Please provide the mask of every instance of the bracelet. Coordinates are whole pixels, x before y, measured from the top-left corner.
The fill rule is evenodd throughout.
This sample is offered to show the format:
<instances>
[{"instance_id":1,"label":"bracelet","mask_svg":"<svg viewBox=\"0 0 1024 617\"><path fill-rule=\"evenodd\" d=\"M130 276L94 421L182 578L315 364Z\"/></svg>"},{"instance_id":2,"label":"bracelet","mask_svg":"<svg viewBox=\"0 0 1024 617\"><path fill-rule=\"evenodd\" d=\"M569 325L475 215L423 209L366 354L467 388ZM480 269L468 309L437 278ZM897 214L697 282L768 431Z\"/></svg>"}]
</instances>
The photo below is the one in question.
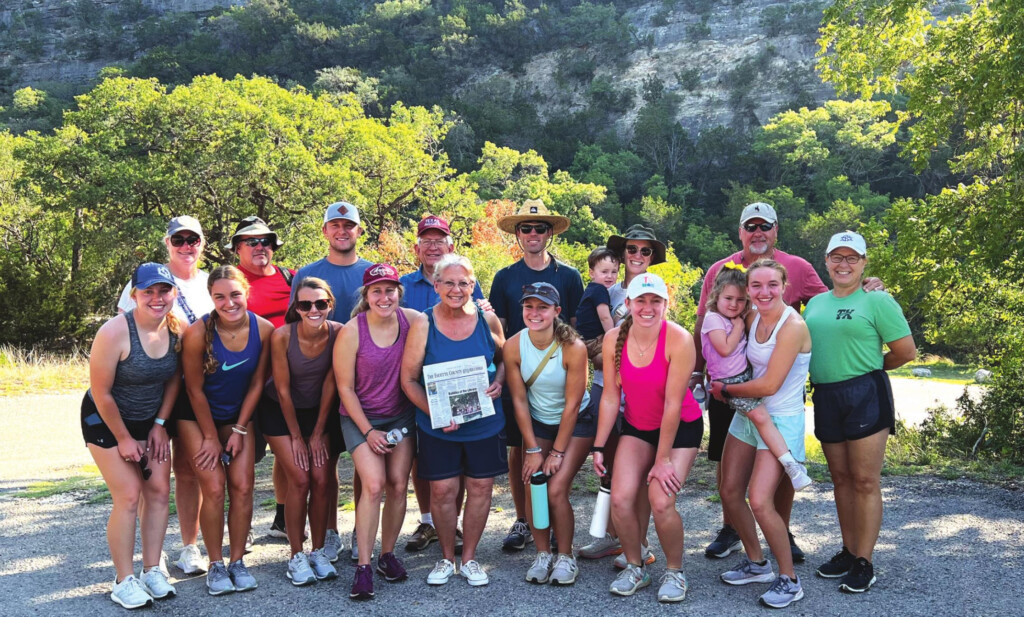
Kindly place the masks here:
<instances>
[{"instance_id":1,"label":"bracelet","mask_svg":"<svg viewBox=\"0 0 1024 617\"><path fill-rule=\"evenodd\" d=\"M525 451L526 454L537 454L542 452L542 450L539 446L534 448L527 448Z\"/></svg>"},{"instance_id":2,"label":"bracelet","mask_svg":"<svg viewBox=\"0 0 1024 617\"><path fill-rule=\"evenodd\" d=\"M368 439L368 436L372 431L376 430L372 427L366 431L363 435L364 439Z\"/></svg>"},{"instance_id":3,"label":"bracelet","mask_svg":"<svg viewBox=\"0 0 1024 617\"><path fill-rule=\"evenodd\" d=\"M557 453L564 456L565 452L554 448L553 446L551 449L551 452Z\"/></svg>"},{"instance_id":4,"label":"bracelet","mask_svg":"<svg viewBox=\"0 0 1024 617\"><path fill-rule=\"evenodd\" d=\"M564 458L564 453L559 453L555 450L553 449L549 452L549 456L551 456L560 459Z\"/></svg>"},{"instance_id":5,"label":"bracelet","mask_svg":"<svg viewBox=\"0 0 1024 617\"><path fill-rule=\"evenodd\" d=\"M606 447L602 446L593 446L589 449L591 453L603 453Z\"/></svg>"},{"instance_id":6,"label":"bracelet","mask_svg":"<svg viewBox=\"0 0 1024 617\"><path fill-rule=\"evenodd\" d=\"M247 429L236 424L231 427L231 430L235 433L243 436L248 434Z\"/></svg>"},{"instance_id":7,"label":"bracelet","mask_svg":"<svg viewBox=\"0 0 1024 617\"><path fill-rule=\"evenodd\" d=\"M156 419L155 417L154 423L161 426L165 426L165 424L166 420L162 418L157 417Z\"/></svg>"}]
</instances>

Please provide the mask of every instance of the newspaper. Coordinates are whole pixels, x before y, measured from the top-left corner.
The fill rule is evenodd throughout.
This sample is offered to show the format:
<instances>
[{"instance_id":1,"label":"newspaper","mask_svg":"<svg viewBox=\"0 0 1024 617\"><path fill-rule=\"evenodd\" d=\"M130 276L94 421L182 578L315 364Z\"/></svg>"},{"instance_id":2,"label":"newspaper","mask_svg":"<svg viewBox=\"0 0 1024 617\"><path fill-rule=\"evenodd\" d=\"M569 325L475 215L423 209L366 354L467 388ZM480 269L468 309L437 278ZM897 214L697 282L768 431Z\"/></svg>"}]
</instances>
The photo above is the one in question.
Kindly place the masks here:
<instances>
[{"instance_id":1,"label":"newspaper","mask_svg":"<svg viewBox=\"0 0 1024 617\"><path fill-rule=\"evenodd\" d=\"M423 377L428 400L432 428L441 429L449 426L453 420L457 425L494 415L495 411L491 399L484 393L489 386L488 372L484 355L470 358L427 365L423 366Z\"/></svg>"}]
</instances>

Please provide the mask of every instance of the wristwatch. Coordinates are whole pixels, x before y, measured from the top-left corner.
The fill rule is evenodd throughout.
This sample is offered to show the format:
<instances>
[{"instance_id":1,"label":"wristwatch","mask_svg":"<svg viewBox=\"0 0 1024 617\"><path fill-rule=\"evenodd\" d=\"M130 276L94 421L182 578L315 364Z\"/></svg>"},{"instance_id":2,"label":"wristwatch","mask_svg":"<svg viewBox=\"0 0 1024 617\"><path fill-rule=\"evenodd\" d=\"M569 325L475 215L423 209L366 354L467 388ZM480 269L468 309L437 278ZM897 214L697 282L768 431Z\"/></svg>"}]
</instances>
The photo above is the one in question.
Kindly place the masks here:
<instances>
[{"instance_id":1,"label":"wristwatch","mask_svg":"<svg viewBox=\"0 0 1024 617\"><path fill-rule=\"evenodd\" d=\"M730 399L734 397L728 392L727 388L727 384L723 384L721 391L721 395L726 399Z\"/></svg>"}]
</instances>

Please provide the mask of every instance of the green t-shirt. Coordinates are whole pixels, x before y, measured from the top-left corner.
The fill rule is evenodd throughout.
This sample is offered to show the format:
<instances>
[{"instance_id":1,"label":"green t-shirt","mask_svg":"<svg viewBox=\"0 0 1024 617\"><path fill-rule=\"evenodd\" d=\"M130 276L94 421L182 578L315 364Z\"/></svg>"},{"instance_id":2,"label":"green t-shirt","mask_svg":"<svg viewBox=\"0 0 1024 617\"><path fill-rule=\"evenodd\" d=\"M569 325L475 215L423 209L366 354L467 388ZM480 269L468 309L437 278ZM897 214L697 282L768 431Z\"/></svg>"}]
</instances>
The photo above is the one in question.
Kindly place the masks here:
<instances>
[{"instance_id":1,"label":"green t-shirt","mask_svg":"<svg viewBox=\"0 0 1024 617\"><path fill-rule=\"evenodd\" d=\"M812 339L812 355L810 363L810 378L813 383L833 383L857 377L883 368L882 344L900 339L912 333L900 306L889 293L881 291L865 292L860 288L848 297L838 298L831 292L819 294L809 301L803 315Z\"/></svg>"}]
</instances>

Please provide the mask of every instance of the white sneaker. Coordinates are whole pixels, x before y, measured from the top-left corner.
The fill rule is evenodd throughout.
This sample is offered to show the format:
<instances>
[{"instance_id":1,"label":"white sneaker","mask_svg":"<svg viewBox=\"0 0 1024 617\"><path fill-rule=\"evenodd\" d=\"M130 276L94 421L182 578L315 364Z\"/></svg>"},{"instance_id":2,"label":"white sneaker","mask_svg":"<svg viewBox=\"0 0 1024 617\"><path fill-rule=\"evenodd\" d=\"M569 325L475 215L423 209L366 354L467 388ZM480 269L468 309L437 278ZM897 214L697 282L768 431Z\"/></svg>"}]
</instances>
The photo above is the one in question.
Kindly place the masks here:
<instances>
[{"instance_id":1,"label":"white sneaker","mask_svg":"<svg viewBox=\"0 0 1024 617\"><path fill-rule=\"evenodd\" d=\"M153 599L145 589L141 581L133 575L129 575L119 583L115 580L111 596L112 600L127 609L132 609L152 605Z\"/></svg>"},{"instance_id":2,"label":"white sneaker","mask_svg":"<svg viewBox=\"0 0 1024 617\"><path fill-rule=\"evenodd\" d=\"M472 560L463 563L458 573L465 578L471 586L481 586L489 584L489 577L476 560Z\"/></svg>"},{"instance_id":3,"label":"white sneaker","mask_svg":"<svg viewBox=\"0 0 1024 617\"><path fill-rule=\"evenodd\" d=\"M158 568L164 576L165 579L169 579L170 575L167 564L167 556L166 552L162 551L160 560L158 566Z\"/></svg>"},{"instance_id":4,"label":"white sneaker","mask_svg":"<svg viewBox=\"0 0 1024 617\"><path fill-rule=\"evenodd\" d=\"M190 544L183 548L175 565L187 575L206 573L209 568L207 560L202 555L199 548L196 544Z\"/></svg>"},{"instance_id":5,"label":"white sneaker","mask_svg":"<svg viewBox=\"0 0 1024 617\"><path fill-rule=\"evenodd\" d=\"M169 583L161 570L157 567L145 572L141 573L139 578L150 595L155 599L163 599L167 597L176 595L176 589Z\"/></svg>"},{"instance_id":6,"label":"white sneaker","mask_svg":"<svg viewBox=\"0 0 1024 617\"><path fill-rule=\"evenodd\" d=\"M555 564L551 572L550 581L552 585L570 585L575 583L578 576L578 567L575 558L568 554L559 554L556 559Z\"/></svg>"},{"instance_id":7,"label":"white sneaker","mask_svg":"<svg viewBox=\"0 0 1024 617\"><path fill-rule=\"evenodd\" d=\"M291 580L294 586L302 586L315 583L317 579L310 566L308 558L305 553L300 551L289 560L286 572L286 576Z\"/></svg>"},{"instance_id":8,"label":"white sneaker","mask_svg":"<svg viewBox=\"0 0 1024 617\"><path fill-rule=\"evenodd\" d=\"M451 576L455 574L455 564L447 559L442 559L437 561L432 571L428 574L427 581L428 585L443 585L447 583Z\"/></svg>"},{"instance_id":9,"label":"white sneaker","mask_svg":"<svg viewBox=\"0 0 1024 617\"><path fill-rule=\"evenodd\" d=\"M656 557L650 547L641 547L643 565L651 565L656 561ZM613 563L614 567L621 570L625 569L627 564L625 553L624 552L617 556Z\"/></svg>"},{"instance_id":10,"label":"white sneaker","mask_svg":"<svg viewBox=\"0 0 1024 617\"><path fill-rule=\"evenodd\" d=\"M526 573L526 581L538 584L544 584L548 582L550 578L552 569L552 555L547 552L538 552L533 563Z\"/></svg>"},{"instance_id":11,"label":"white sneaker","mask_svg":"<svg viewBox=\"0 0 1024 617\"><path fill-rule=\"evenodd\" d=\"M813 481L808 474L805 466L797 462L793 462L784 465L785 472L789 477L793 485L795 491L799 491L809 486Z\"/></svg>"}]
</instances>

